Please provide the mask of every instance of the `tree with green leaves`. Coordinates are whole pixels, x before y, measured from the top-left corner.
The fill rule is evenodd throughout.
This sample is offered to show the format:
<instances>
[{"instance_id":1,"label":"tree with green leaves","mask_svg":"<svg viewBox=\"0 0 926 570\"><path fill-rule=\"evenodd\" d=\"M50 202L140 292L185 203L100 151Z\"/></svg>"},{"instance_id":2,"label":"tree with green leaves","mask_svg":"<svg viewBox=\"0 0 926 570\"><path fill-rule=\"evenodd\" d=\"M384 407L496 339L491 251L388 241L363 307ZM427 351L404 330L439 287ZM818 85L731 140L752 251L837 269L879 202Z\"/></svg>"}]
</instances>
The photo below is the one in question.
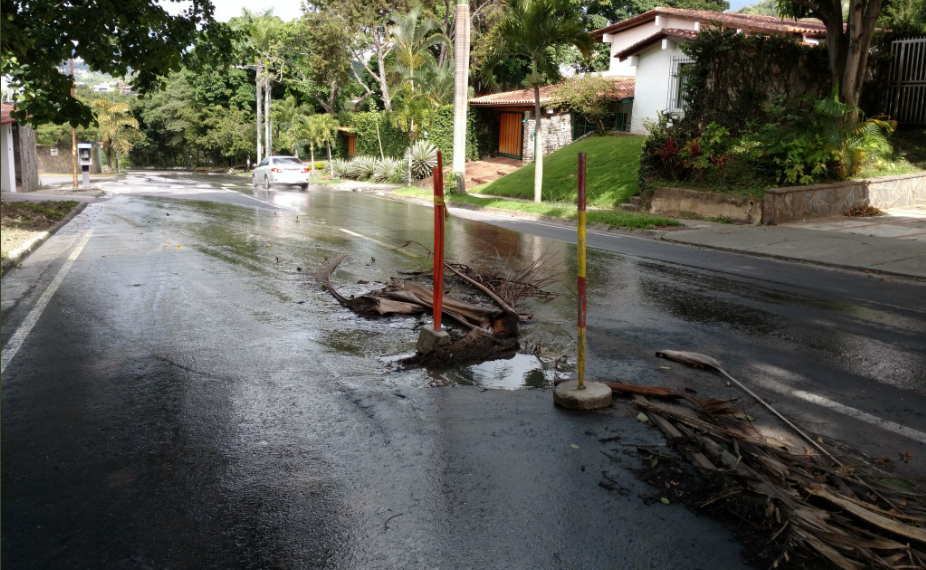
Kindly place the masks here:
<instances>
[{"instance_id":1,"label":"tree with green leaves","mask_svg":"<svg viewBox=\"0 0 926 570\"><path fill-rule=\"evenodd\" d=\"M120 77L133 73L131 85L137 93L148 93L156 90L164 76L185 66L195 70L208 63L227 64L234 35L227 26L214 20L212 1L206 0L194 1L181 15L171 15L158 0L121 0L117 2L63 2L56 0L3 0L0 4L0 71L19 92L15 119L35 125L70 123L73 127L90 125L95 120L90 106L71 96L72 80L60 67L70 58L82 60L92 70Z\"/></svg>"},{"instance_id":2,"label":"tree with green leaves","mask_svg":"<svg viewBox=\"0 0 926 570\"><path fill-rule=\"evenodd\" d=\"M131 151L135 143L145 137L139 130L139 124L136 118L131 115L129 105L123 102L113 102L107 99L96 99L91 102L91 107L95 114L98 125L98 136L107 159L107 165L115 168L118 172L118 156L120 152L124 155Z\"/></svg>"},{"instance_id":3,"label":"tree with green leaves","mask_svg":"<svg viewBox=\"0 0 926 570\"><path fill-rule=\"evenodd\" d=\"M835 93L851 108L858 108L865 79L872 40L883 6L882 0L852 0L844 11L842 0L780 0L777 4L779 16L796 18L813 17L820 19L826 27L826 49L828 50L830 71Z\"/></svg>"},{"instance_id":4,"label":"tree with green leaves","mask_svg":"<svg viewBox=\"0 0 926 570\"><path fill-rule=\"evenodd\" d=\"M557 47L574 46L587 60L595 42L585 28L580 12L567 0L509 0L500 23L495 29L492 40L494 52L486 69L491 70L497 62L509 57L520 56L530 60L531 70L526 82L534 90L535 148L534 154L535 162L534 201L542 202L542 141L540 87L548 81L558 82L561 78L557 62L553 56Z\"/></svg>"}]
</instances>

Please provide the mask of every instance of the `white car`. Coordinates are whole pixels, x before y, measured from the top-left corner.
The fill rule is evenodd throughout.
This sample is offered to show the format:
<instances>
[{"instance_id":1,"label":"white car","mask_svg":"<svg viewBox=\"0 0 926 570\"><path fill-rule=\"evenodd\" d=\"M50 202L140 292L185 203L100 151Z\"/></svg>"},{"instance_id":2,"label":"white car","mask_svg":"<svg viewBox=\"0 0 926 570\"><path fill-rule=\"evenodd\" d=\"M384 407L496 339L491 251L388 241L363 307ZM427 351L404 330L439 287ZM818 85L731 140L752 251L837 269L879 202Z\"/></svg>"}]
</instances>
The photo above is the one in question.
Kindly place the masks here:
<instances>
[{"instance_id":1,"label":"white car","mask_svg":"<svg viewBox=\"0 0 926 570\"><path fill-rule=\"evenodd\" d=\"M272 184L285 184L298 185L304 190L308 188L311 173L310 168L305 166L301 160L295 157L283 156L271 156L263 159L255 168L252 174L252 182L255 186L259 185L269 190Z\"/></svg>"}]
</instances>

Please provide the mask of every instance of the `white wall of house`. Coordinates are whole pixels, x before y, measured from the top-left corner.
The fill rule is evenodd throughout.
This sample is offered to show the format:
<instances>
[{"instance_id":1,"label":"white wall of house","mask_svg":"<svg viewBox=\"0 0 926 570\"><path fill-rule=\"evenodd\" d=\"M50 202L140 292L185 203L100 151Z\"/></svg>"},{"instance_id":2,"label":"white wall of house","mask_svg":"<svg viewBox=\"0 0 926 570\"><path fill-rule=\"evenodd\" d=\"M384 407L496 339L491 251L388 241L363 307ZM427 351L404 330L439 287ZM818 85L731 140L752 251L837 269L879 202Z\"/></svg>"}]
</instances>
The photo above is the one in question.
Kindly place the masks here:
<instances>
[{"instance_id":1,"label":"white wall of house","mask_svg":"<svg viewBox=\"0 0 926 570\"><path fill-rule=\"evenodd\" d=\"M631 121L631 132L642 134L646 133L645 121L656 121L658 112L666 111L669 94L669 84L671 72L671 57L684 55L677 43L670 40L666 40L652 46L637 56L637 71L633 107Z\"/></svg>"},{"instance_id":2,"label":"white wall of house","mask_svg":"<svg viewBox=\"0 0 926 570\"><path fill-rule=\"evenodd\" d=\"M610 52L611 56L609 70L602 75L611 76L633 76L638 75L639 71L631 62L629 58L622 62L613 55L651 36L664 28L672 28L688 30L699 30L699 23L694 21L661 16L657 16L654 21L613 34L604 34L602 41L611 44Z\"/></svg>"},{"instance_id":3,"label":"white wall of house","mask_svg":"<svg viewBox=\"0 0 926 570\"><path fill-rule=\"evenodd\" d=\"M4 192L16 192L16 182L14 160L14 145L12 129L12 123L0 126L0 189Z\"/></svg>"}]
</instances>

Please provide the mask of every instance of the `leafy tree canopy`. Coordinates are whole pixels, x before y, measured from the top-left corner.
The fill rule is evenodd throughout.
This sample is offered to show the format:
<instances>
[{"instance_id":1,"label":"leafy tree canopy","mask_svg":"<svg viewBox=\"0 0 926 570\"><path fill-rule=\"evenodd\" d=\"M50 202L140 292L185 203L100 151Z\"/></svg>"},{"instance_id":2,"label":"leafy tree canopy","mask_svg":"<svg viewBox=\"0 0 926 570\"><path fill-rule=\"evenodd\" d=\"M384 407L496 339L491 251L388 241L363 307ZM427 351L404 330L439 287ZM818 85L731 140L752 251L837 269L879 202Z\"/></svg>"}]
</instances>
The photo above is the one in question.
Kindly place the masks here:
<instances>
[{"instance_id":1,"label":"leafy tree canopy","mask_svg":"<svg viewBox=\"0 0 926 570\"><path fill-rule=\"evenodd\" d=\"M156 90L164 76L185 66L196 70L206 63L224 62L230 53L234 35L228 27L214 20L211 0L195 0L179 15L173 16L156 0L138 0L67 2L55 0L2 0L2 17L0 21L0 69L20 91L15 118L35 124L69 122L73 126L86 126L95 120L89 105L70 95L71 80L59 67L71 57L80 58L93 70L121 77L133 73L132 88L143 94Z\"/></svg>"}]
</instances>

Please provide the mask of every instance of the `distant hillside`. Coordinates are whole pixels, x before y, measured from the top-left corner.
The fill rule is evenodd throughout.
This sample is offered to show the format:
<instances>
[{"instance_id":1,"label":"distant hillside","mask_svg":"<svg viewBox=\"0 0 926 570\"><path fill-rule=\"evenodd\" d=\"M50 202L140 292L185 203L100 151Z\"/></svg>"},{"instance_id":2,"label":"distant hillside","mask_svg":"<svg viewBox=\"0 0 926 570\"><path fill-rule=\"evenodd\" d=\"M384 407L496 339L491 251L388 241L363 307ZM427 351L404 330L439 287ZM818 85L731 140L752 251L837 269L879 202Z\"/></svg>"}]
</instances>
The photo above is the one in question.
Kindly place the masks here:
<instances>
[{"instance_id":1,"label":"distant hillside","mask_svg":"<svg viewBox=\"0 0 926 570\"><path fill-rule=\"evenodd\" d=\"M777 16L777 12L775 6L775 0L761 0L759 3L745 6L738 11L738 13L751 15L772 16Z\"/></svg>"}]
</instances>

